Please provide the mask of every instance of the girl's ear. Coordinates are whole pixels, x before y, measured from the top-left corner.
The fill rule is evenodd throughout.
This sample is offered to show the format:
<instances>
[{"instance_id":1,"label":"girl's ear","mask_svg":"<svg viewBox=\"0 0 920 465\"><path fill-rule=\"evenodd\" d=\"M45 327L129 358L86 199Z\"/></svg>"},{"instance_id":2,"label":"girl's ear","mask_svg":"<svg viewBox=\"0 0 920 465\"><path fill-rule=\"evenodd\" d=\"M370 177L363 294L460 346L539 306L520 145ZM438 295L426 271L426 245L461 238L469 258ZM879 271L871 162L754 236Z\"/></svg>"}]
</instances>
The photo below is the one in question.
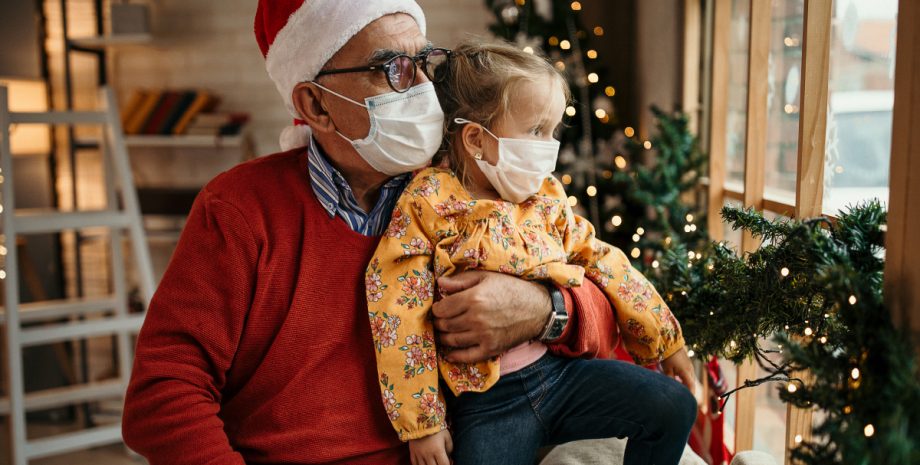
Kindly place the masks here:
<instances>
[{"instance_id":1,"label":"girl's ear","mask_svg":"<svg viewBox=\"0 0 920 465\"><path fill-rule=\"evenodd\" d=\"M483 138L485 134L483 127L477 124L468 124L463 125L460 135L462 146L466 156L471 156L475 157L478 153L480 155L476 158L482 158L484 151L483 142Z\"/></svg>"}]
</instances>

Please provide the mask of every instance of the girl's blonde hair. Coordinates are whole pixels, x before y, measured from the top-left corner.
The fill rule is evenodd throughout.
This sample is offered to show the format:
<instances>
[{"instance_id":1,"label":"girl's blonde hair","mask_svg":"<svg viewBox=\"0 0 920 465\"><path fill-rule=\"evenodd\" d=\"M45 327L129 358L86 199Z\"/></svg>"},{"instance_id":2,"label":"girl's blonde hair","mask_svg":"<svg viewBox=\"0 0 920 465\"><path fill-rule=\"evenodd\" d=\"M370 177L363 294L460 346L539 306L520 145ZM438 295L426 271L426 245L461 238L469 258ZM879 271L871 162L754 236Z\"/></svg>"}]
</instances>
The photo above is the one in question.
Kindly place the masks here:
<instances>
[{"instance_id":1,"label":"girl's blonde hair","mask_svg":"<svg viewBox=\"0 0 920 465\"><path fill-rule=\"evenodd\" d=\"M435 70L435 86L445 117L445 135L443 149L435 164L442 162L445 155L449 161L450 166L465 184L467 180L466 167L470 161L459 141L459 135L464 125L455 123L455 118L462 118L478 123L491 130L495 122L511 111L511 99L514 92L522 83L529 83L548 77L557 80L565 95L566 102L570 99L569 88L564 78L545 58L522 50L506 42L486 42L469 38L454 48L451 60Z\"/></svg>"}]
</instances>

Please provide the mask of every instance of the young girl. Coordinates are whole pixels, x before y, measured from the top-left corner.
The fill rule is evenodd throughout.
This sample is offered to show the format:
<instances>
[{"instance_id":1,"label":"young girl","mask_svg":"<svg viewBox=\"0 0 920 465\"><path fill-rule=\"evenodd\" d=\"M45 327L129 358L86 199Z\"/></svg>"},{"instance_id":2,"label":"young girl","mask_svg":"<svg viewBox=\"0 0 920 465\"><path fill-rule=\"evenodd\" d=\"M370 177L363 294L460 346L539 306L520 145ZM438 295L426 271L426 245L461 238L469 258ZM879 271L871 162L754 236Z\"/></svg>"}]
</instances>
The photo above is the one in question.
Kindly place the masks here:
<instances>
[{"instance_id":1,"label":"young girl","mask_svg":"<svg viewBox=\"0 0 920 465\"><path fill-rule=\"evenodd\" d=\"M552 177L560 144L553 137L569 98L565 81L545 60L504 44L470 43L457 47L449 64L440 66L437 88L447 122L448 169L427 168L416 174L397 203L390 224L367 270L366 285L384 407L401 440L408 441L413 465L448 465L451 454L455 464L534 464L539 446L591 438L628 437L624 464L677 465L695 418L696 403L689 391L673 379L632 364L609 360L560 359L548 353L544 344L534 341L515 348L494 360L473 364L452 364L438 356L430 314L436 278L474 269L500 272L565 287L581 285L584 276L596 283L612 302L626 347L639 364L656 363L684 350L680 326L661 298L619 249L595 239L592 225L572 212L561 184ZM447 430L445 399L450 412L452 436Z\"/></svg>"}]
</instances>

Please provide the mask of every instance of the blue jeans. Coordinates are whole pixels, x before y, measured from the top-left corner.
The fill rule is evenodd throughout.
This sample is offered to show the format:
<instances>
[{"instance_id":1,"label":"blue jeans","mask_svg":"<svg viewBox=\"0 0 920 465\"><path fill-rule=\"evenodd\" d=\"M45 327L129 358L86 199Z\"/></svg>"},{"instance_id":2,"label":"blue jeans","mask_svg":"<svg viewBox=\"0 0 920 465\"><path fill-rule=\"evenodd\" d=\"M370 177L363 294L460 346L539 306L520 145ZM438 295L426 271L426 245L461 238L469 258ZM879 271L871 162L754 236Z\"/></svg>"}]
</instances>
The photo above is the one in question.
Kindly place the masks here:
<instances>
[{"instance_id":1,"label":"blue jeans","mask_svg":"<svg viewBox=\"0 0 920 465\"><path fill-rule=\"evenodd\" d=\"M623 465L678 465L696 415L696 402L689 390L673 379L642 367L615 360L566 359L547 354L536 362L518 371L505 375L489 390L483 393L465 393L457 397L445 390L454 447L452 457L456 465L534 465L539 447L578 440L616 437L628 438Z\"/></svg>"}]
</instances>

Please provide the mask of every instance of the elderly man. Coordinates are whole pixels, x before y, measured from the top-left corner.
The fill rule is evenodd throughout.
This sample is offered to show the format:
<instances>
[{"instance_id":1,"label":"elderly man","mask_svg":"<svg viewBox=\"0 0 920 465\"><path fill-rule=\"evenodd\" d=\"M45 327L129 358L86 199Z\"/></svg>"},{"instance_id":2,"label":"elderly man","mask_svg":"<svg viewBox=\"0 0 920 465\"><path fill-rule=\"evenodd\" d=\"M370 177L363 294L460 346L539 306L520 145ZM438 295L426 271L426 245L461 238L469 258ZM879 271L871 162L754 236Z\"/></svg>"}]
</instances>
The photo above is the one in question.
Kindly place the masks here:
<instances>
[{"instance_id":1,"label":"elderly man","mask_svg":"<svg viewBox=\"0 0 920 465\"><path fill-rule=\"evenodd\" d=\"M149 309L138 343L134 370L126 398L123 426L125 442L155 465L277 463L408 464L407 449L394 433L381 402L366 306L364 271L411 171L426 164L440 144L443 117L434 94L417 90L431 77L430 69L445 53L426 42L423 11L412 0L260 0L256 18L256 35L270 74L297 123L281 136L284 152L251 161L217 177L202 190L190 214L181 239ZM601 291L591 284L575 289L557 289L499 274L470 272L437 282L448 295L432 307L442 344L460 347L451 353L452 361L481 361L525 341L542 337L556 353L568 356L609 356L616 334L611 310ZM690 365L684 353L665 362L670 373L691 380Z\"/></svg>"}]
</instances>

